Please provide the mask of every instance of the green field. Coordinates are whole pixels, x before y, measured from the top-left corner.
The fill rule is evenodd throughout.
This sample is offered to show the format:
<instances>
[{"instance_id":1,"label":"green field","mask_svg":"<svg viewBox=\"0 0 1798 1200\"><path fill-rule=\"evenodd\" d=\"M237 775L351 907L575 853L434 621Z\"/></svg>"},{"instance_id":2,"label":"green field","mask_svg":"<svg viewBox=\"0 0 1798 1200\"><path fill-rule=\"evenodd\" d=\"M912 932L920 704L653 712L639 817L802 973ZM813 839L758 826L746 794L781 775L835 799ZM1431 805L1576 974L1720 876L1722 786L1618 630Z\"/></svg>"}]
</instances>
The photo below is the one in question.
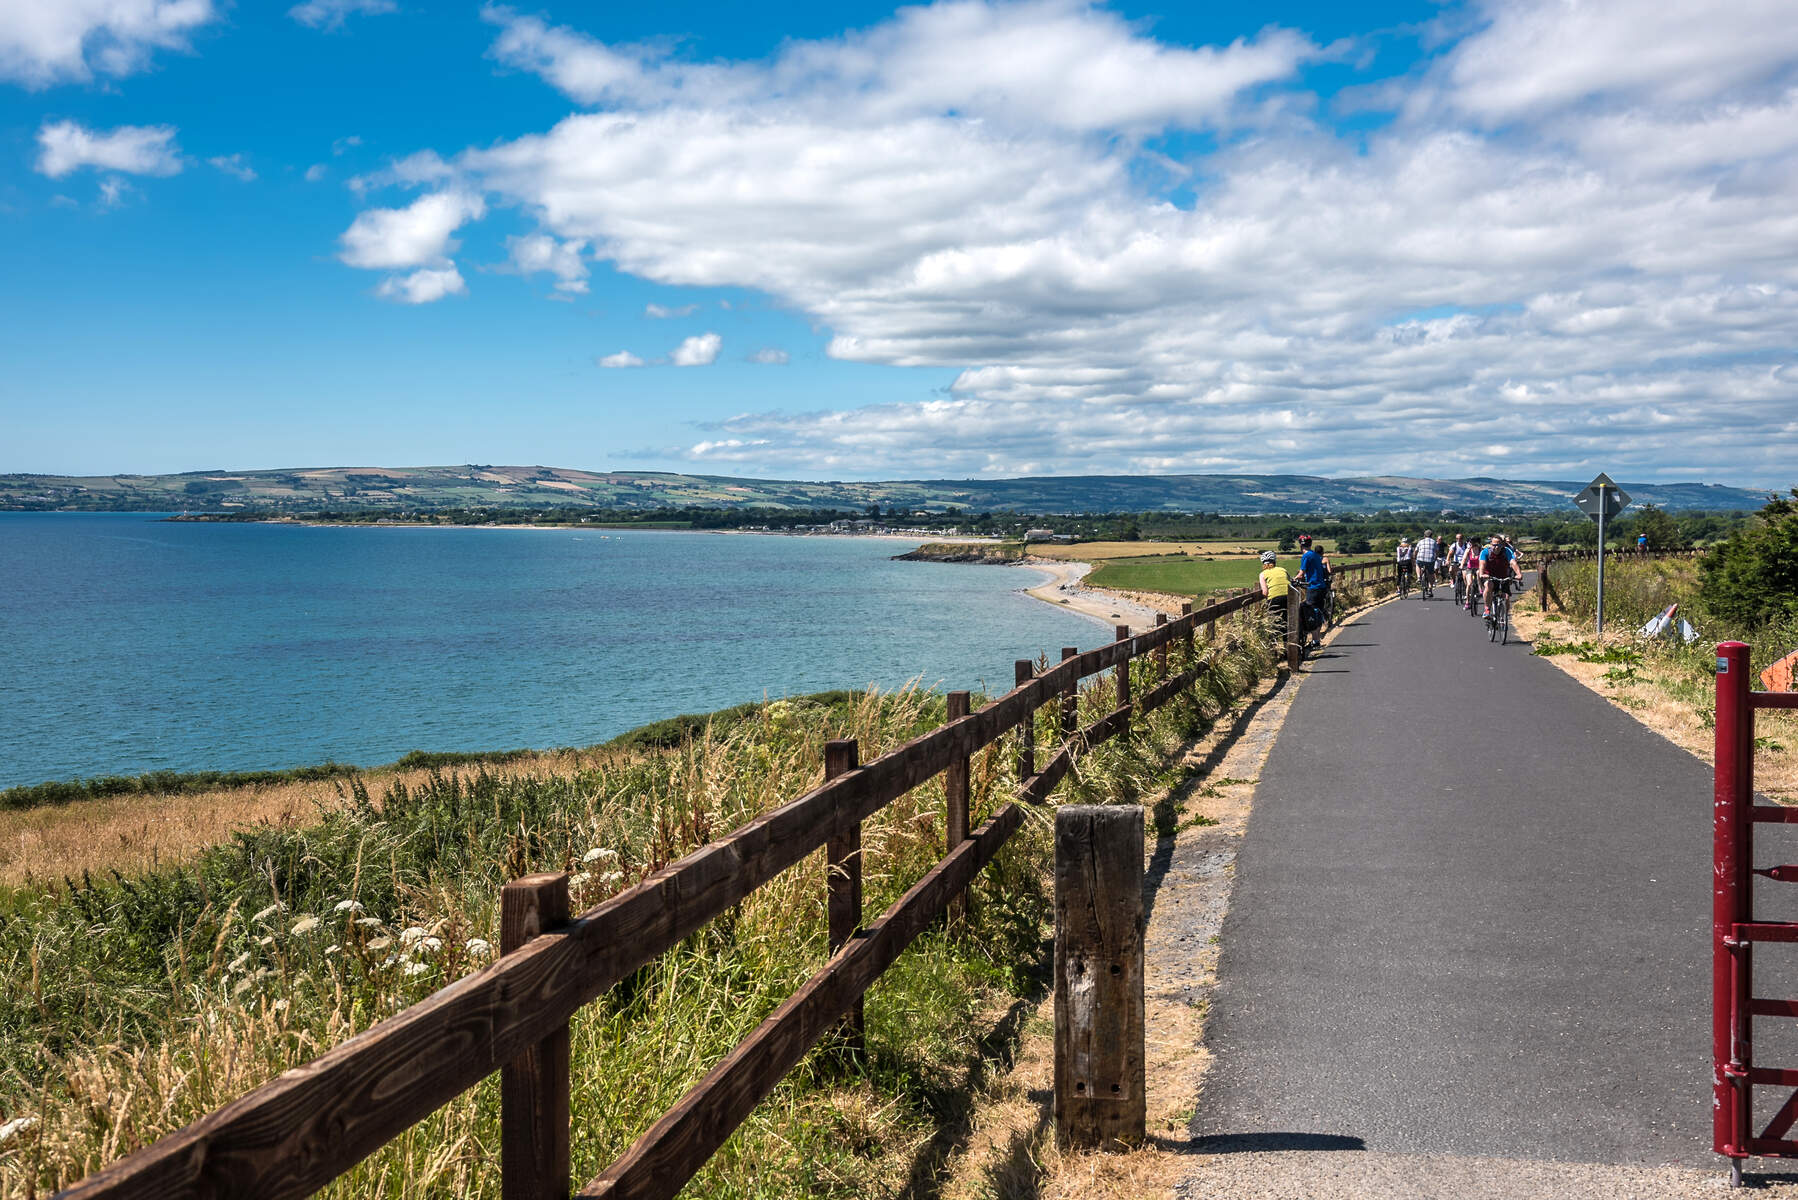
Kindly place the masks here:
<instances>
[{"instance_id":1,"label":"green field","mask_svg":"<svg viewBox=\"0 0 1798 1200\"><path fill-rule=\"evenodd\" d=\"M1181 555L1157 555L1132 558L1117 558L1102 562L1086 579L1091 585L1129 591L1145 591L1181 595L1198 595L1221 590L1255 586L1261 566L1258 558L1244 557L1211 560L1197 559ZM1298 570L1298 559L1295 555L1281 558L1278 564L1292 574Z\"/></svg>"}]
</instances>

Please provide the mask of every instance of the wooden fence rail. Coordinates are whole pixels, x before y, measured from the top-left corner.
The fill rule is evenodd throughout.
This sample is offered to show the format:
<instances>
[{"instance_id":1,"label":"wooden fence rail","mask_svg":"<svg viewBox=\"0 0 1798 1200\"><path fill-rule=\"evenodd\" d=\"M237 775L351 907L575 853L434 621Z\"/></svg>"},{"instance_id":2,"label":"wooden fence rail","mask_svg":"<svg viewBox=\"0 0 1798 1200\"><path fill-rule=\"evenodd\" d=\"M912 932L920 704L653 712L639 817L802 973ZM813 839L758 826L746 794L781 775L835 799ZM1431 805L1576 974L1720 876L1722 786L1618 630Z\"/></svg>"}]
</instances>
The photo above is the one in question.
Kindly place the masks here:
<instances>
[{"instance_id":1,"label":"wooden fence rail","mask_svg":"<svg viewBox=\"0 0 1798 1200\"><path fill-rule=\"evenodd\" d=\"M831 957L827 963L578 1196L672 1197L810 1048L836 1029L852 1054L859 1046L861 996L914 938L964 894L976 874L1023 823L1023 804L1042 804L1082 752L1128 730L1133 715L1157 709L1193 686L1220 655L1214 623L1265 601L1245 590L1181 615L1091 651L1071 651L1042 672L1021 661L1013 690L970 713L966 693L950 694L947 723L865 764L857 762L854 742L832 743L820 786L649 875L621 894L570 919L565 878L537 876L507 885L500 959L67 1190L69 1200L254 1197L275 1200L312 1194L485 1077L502 1071L502 1188L507 1200L561 1200L569 1194L568 1022L577 1011L767 882L821 848L830 856ZM860 826L863 819L939 774L945 775L949 841L946 856L881 917L861 927ZM1016 796L976 830L967 830L969 756L1019 730ZM1117 671L1117 708L1083 728L1076 728L1079 681L1108 670ZM1037 712L1058 707L1059 746L1038 766L1034 749ZM1127 671L1140 660L1148 687L1133 700ZM1344 579L1391 566L1368 562L1336 571ZM1206 628L1206 654L1196 652L1194 633Z\"/></svg>"}]
</instances>

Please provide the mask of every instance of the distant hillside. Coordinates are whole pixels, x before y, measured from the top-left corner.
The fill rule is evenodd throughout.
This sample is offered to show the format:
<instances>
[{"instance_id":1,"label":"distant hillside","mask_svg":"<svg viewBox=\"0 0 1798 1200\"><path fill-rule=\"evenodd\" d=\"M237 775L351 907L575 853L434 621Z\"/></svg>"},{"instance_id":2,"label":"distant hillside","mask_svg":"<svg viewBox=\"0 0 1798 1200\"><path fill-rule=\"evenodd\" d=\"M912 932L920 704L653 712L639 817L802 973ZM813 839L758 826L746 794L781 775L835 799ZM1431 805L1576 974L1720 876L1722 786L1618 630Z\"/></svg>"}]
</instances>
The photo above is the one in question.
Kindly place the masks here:
<instances>
[{"instance_id":1,"label":"distant hillside","mask_svg":"<svg viewBox=\"0 0 1798 1200\"><path fill-rule=\"evenodd\" d=\"M0 474L0 510L226 511L244 508L292 513L345 508L396 509L575 506L640 510L689 506L864 510L869 506L1043 513L1110 512L1328 513L1420 510L1480 513L1504 510L1562 512L1585 481L1430 480L1404 477L1330 478L1299 475L1078 476L983 480L911 480L872 482L783 481L649 472L593 472L563 468L465 465L456 467L330 468L85 477ZM1766 503L1764 492L1706 484L1635 484L1622 483L1636 501L1674 509L1754 509Z\"/></svg>"}]
</instances>

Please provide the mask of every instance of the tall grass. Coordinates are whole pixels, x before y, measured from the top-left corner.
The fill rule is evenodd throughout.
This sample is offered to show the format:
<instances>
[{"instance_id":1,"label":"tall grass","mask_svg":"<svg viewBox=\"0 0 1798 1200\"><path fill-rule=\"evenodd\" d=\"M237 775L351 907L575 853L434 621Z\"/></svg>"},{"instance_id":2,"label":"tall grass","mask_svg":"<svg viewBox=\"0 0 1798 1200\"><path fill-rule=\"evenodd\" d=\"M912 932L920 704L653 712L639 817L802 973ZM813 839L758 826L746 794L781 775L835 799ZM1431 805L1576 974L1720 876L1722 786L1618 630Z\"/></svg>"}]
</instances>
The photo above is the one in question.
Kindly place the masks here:
<instances>
[{"instance_id":1,"label":"tall grass","mask_svg":"<svg viewBox=\"0 0 1798 1200\"><path fill-rule=\"evenodd\" d=\"M570 871L577 909L601 902L660 866L816 785L823 740L855 736L866 760L943 721L942 697L913 689L760 705L752 715L700 727L675 746L622 745L587 768L551 777L515 775L492 763L371 794L362 780L343 781L341 801L307 827L245 829L179 868L66 880L62 886L0 890L0 1187L9 1200L60 1188L212 1110L491 961L501 884L528 871ZM823 1055L797 1069L694 1180L690 1196L893 1195L937 1170L946 1151L937 1132L963 1110L996 1013L1042 986L1048 954L1047 818L1030 822L975 883L965 927L927 932L868 995L868 1070L852 1075ZM587 1179L608 1163L827 958L823 856L813 855L583 1010L573 1022L575 1176ZM387 1146L322 1193L331 1196L496 1196L498 1188L498 1081L491 1078ZM1063 791L1088 803L1134 799L1170 780L1170 751L1271 663L1260 624L1234 624L1200 694L1140 723L1136 735L1084 754ZM932 781L871 817L863 833L868 914L880 912L944 853L941 786ZM971 781L976 821L1010 799L1011 739L977 755ZM1082 694L1083 724L1115 703L1107 682ZM1053 706L1043 712L1038 745L1052 744Z\"/></svg>"}]
</instances>

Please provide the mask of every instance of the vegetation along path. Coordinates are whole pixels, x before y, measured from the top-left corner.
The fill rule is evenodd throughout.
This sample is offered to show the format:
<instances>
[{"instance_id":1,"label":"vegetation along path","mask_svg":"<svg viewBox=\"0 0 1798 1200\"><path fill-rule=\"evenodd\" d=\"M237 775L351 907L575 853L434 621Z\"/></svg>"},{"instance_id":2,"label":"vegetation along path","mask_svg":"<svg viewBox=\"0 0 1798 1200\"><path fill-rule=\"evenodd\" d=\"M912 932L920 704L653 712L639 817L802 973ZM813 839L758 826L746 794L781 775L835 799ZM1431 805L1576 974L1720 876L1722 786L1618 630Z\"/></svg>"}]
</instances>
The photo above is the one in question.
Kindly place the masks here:
<instances>
[{"instance_id":1,"label":"vegetation along path","mask_svg":"<svg viewBox=\"0 0 1798 1200\"><path fill-rule=\"evenodd\" d=\"M1494 645L1442 592L1435 602L1395 601L1366 614L1314 659L1262 773L1227 919L1208 1039L1216 1055L1193 1124L1200 1152L1345 1150L1721 1169L1709 1150L1708 979L1710 773L1707 767L1531 655L1528 644ZM1765 971L1761 991L1777 995L1790 982Z\"/></svg>"}]
</instances>

